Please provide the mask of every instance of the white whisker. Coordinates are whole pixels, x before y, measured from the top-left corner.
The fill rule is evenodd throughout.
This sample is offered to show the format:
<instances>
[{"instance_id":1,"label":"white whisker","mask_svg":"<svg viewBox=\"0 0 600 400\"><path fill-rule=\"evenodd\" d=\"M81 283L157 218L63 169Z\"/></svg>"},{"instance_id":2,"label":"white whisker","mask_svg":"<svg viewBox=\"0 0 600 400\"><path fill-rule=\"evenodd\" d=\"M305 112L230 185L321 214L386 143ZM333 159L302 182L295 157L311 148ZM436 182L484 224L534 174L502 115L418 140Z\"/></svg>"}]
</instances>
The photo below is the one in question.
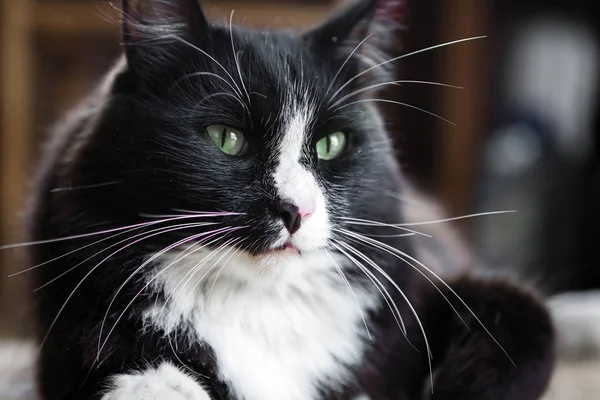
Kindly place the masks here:
<instances>
[{"instance_id":1,"label":"white whisker","mask_svg":"<svg viewBox=\"0 0 600 400\"><path fill-rule=\"evenodd\" d=\"M328 94L339 75L351 58L364 42L370 38L373 34L371 33L356 46L353 50L348 56L343 63L334 76L329 85L326 91L325 96ZM335 95L330 98L331 101Z\"/></svg>"},{"instance_id":2,"label":"white whisker","mask_svg":"<svg viewBox=\"0 0 600 400\"><path fill-rule=\"evenodd\" d=\"M218 79L222 81L231 88L235 95L236 99L240 101L246 109L246 106L242 101L235 87L226 79L219 75L218 74L209 72L201 71L202 72L198 72L187 74L181 78L178 79L172 86L173 86L177 85L180 81L198 76L210 76Z\"/></svg>"},{"instance_id":3,"label":"white whisker","mask_svg":"<svg viewBox=\"0 0 600 400\"><path fill-rule=\"evenodd\" d=\"M118 295L131 279L145 267L164 254L169 251L196 239L213 236L220 233L226 233L240 229L240 227L228 227L206 232L204 232L187 237L172 244L160 251L156 253L138 267L120 286L115 293L108 307L102 322L99 333L99 344L101 339L102 333L104 326L104 322L108 316L111 308ZM161 275L162 271L160 271L155 277L148 282L132 300L123 311L109 332L103 344L98 350L98 358L110 335L115 328L117 324L127 310L135 300L157 277ZM175 263L174 261L171 265Z\"/></svg>"},{"instance_id":4,"label":"white whisker","mask_svg":"<svg viewBox=\"0 0 600 400\"><path fill-rule=\"evenodd\" d=\"M205 264L210 260L224 248L234 241L234 237L226 241L213 250L197 263L183 276L179 282L166 298L159 314L159 316L162 316L166 306L173 296L174 293L178 292L177 297L172 301L177 302L183 291L183 290L197 272L204 267ZM183 283L183 286L178 290L179 286ZM187 276L187 280L184 282Z\"/></svg>"},{"instance_id":5,"label":"white whisker","mask_svg":"<svg viewBox=\"0 0 600 400\"><path fill-rule=\"evenodd\" d=\"M406 262L405 257L414 262L424 269L442 283L457 299L462 304L489 336L504 353L516 368L516 365L510 356L479 318L457 293L437 274L418 260L406 253L384 243L371 238L365 237L356 233L343 230L347 233L361 238L367 242L375 243L389 250L390 254L395 253L396 257ZM459 315L459 318L463 319ZM413 265L408 263L406 264Z\"/></svg>"},{"instance_id":6,"label":"white whisker","mask_svg":"<svg viewBox=\"0 0 600 400\"><path fill-rule=\"evenodd\" d=\"M50 190L49 192L52 193L66 191L72 191L88 189L103 187L107 186L114 185L124 182L123 180L115 180L117 181L104 182L106 183L93 184L77 186L59 187Z\"/></svg>"},{"instance_id":7,"label":"white whisker","mask_svg":"<svg viewBox=\"0 0 600 400\"><path fill-rule=\"evenodd\" d=\"M82 265L108 250L128 241L141 236L145 236L155 232L163 233L190 228L203 227L203 226L214 225L211 223L190 223L186 224L181 224L158 228L154 229L131 236L110 245L95 253L72 267L68 269L49 281L33 290L36 292L42 289L63 277L78 267ZM114 235L106 239L114 238ZM127 247L126 246L117 251L119 251ZM29 268L32 269L38 266L36 266Z\"/></svg>"},{"instance_id":8,"label":"white whisker","mask_svg":"<svg viewBox=\"0 0 600 400\"><path fill-rule=\"evenodd\" d=\"M344 108L357 104L372 102L386 103L399 105L414 109L420 111L437 118L453 125L457 126L455 123L439 115L419 107L406 103L392 100L384 99L365 99L361 100L357 100L352 102L346 103L338 107L334 110L338 111Z\"/></svg>"},{"instance_id":9,"label":"white whisker","mask_svg":"<svg viewBox=\"0 0 600 400\"><path fill-rule=\"evenodd\" d=\"M207 301L207 305L210 304L211 297L217 281L220 275L223 270L227 265L229 262L240 250L233 247L226 252L228 253L231 249L235 249L232 253L223 264L221 268L218 271L215 277L208 296ZM240 240L233 244L238 244L242 241ZM219 263L220 259L216 262Z\"/></svg>"},{"instance_id":10,"label":"white whisker","mask_svg":"<svg viewBox=\"0 0 600 400\"><path fill-rule=\"evenodd\" d=\"M355 225L375 226L392 228L401 230L409 233L415 235L421 235L427 237L431 237L431 235L416 231L400 226L397 224L390 224L382 222L364 219L348 217L339 217L339 219L343 220L347 223Z\"/></svg>"},{"instance_id":11,"label":"white whisker","mask_svg":"<svg viewBox=\"0 0 600 400\"><path fill-rule=\"evenodd\" d=\"M244 83L243 77L242 76L240 67L235 49L232 30L232 23L234 14L234 10L231 11L229 27L231 44L234 59L239 76L241 84L244 90L249 103L251 105L251 101L249 93Z\"/></svg>"},{"instance_id":12,"label":"white whisker","mask_svg":"<svg viewBox=\"0 0 600 400\"><path fill-rule=\"evenodd\" d=\"M429 51L439 48L448 46L468 41L476 40L485 38L487 36L476 36L452 41L432 46L418 50L408 53L402 55L385 61L375 65L357 74L351 78L334 93L330 98L333 99L347 86L352 82L357 79L361 76L375 69L388 64L410 56Z\"/></svg>"},{"instance_id":13,"label":"white whisker","mask_svg":"<svg viewBox=\"0 0 600 400\"><path fill-rule=\"evenodd\" d=\"M516 210L507 210L503 211L485 212L459 216L455 217L435 220L410 223L392 224L399 227L413 226L426 225L447 222L465 219L478 217L485 216L507 214L512 213L516 213Z\"/></svg>"},{"instance_id":14,"label":"white whisker","mask_svg":"<svg viewBox=\"0 0 600 400\"><path fill-rule=\"evenodd\" d=\"M363 312L359 302L350 283L345 275L343 271L335 259L327 249L322 249L323 252L330 258L339 274L344 281L350 292L355 301L356 306L359 313L363 322L368 338L372 341L372 337L369 329Z\"/></svg>"},{"instance_id":15,"label":"white whisker","mask_svg":"<svg viewBox=\"0 0 600 400\"><path fill-rule=\"evenodd\" d=\"M73 240L98 235L117 232L133 228L140 228L167 222L176 221L182 219L200 218L200 215L187 215L183 216L179 216L171 217L157 221L144 222L126 226L88 233L52 239L48 239L37 241L24 242L15 244L0 246L0 250L3 250L21 247L53 243L62 241ZM211 216L220 216L216 214Z\"/></svg>"},{"instance_id":16,"label":"white whisker","mask_svg":"<svg viewBox=\"0 0 600 400\"><path fill-rule=\"evenodd\" d=\"M467 324L462 317L458 311L443 292L439 288L425 273L414 266L414 265L398 255L392 254L413 268L417 272L425 278L439 293L443 297L465 326L468 330L469 328ZM360 243L369 245L377 249L389 252L388 250L377 245L362 239L364 236L357 233L344 230L339 230L338 232L342 233L349 237L350 239Z\"/></svg>"},{"instance_id":17,"label":"white whisker","mask_svg":"<svg viewBox=\"0 0 600 400\"><path fill-rule=\"evenodd\" d=\"M189 42L175 35L170 34L163 37L166 38L170 38L179 41L184 44L191 47L196 50L203 54L217 64L227 75L231 80L233 84L237 89L238 94L241 96L242 92L237 84L229 72L225 69L221 63L220 63L213 57L203 50Z\"/></svg>"},{"instance_id":18,"label":"white whisker","mask_svg":"<svg viewBox=\"0 0 600 400\"><path fill-rule=\"evenodd\" d=\"M397 80L394 81L379 83L367 86L356 90L336 101L328 107L330 109L350 98L364 92L380 87L391 85L398 85L404 83L426 84L429 85L439 86L458 89L465 89L462 87L437 82L414 80Z\"/></svg>"},{"instance_id":19,"label":"white whisker","mask_svg":"<svg viewBox=\"0 0 600 400\"><path fill-rule=\"evenodd\" d=\"M340 241L339 244L345 247L349 251L355 254L366 262L391 283L405 301L418 324L423 336L428 356L428 360L430 375L431 385L433 388L433 380L432 363L431 361L433 357L424 326L421 321L416 310L408 298L402 290L397 284L380 266L375 263L368 257L358 250Z\"/></svg>"},{"instance_id":20,"label":"white whisker","mask_svg":"<svg viewBox=\"0 0 600 400\"><path fill-rule=\"evenodd\" d=\"M379 280L376 276L354 257L338 246L337 241L332 243L333 247L353 262L370 280L378 291L388 306L395 321L403 334L407 339L407 331L400 312L387 289Z\"/></svg>"},{"instance_id":21,"label":"white whisker","mask_svg":"<svg viewBox=\"0 0 600 400\"><path fill-rule=\"evenodd\" d=\"M42 348L47 340L52 329L68 303L75 293L87 278L96 270L106 261L121 251L125 249L130 247L135 244L148 239L157 235L176 230L181 228L172 228L172 229L155 233L150 235L145 236L130 243L124 246L112 253L97 264L92 268L87 273L80 281L71 292L59 310L57 314L50 325L47 332L42 341L39 348Z\"/></svg>"},{"instance_id":22,"label":"white whisker","mask_svg":"<svg viewBox=\"0 0 600 400\"><path fill-rule=\"evenodd\" d=\"M25 273L63 258L89 247L111 239L124 234L130 233L141 228L131 228L133 229L126 230L102 239L93 242L88 244L46 261L27 268L18 272L8 275L9 278ZM158 228L163 230L164 228Z\"/></svg>"}]
</instances>

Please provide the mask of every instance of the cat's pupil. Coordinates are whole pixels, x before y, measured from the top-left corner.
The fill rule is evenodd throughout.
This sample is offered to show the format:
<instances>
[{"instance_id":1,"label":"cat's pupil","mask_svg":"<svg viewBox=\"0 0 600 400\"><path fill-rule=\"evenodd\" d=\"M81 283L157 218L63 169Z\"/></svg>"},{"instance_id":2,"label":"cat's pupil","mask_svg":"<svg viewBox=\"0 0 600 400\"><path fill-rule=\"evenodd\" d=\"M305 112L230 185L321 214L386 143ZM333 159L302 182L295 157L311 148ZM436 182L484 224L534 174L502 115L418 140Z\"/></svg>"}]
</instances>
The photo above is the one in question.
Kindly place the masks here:
<instances>
[{"instance_id":1,"label":"cat's pupil","mask_svg":"<svg viewBox=\"0 0 600 400\"><path fill-rule=\"evenodd\" d=\"M221 136L221 145L222 149L224 147L227 136L227 128L224 127Z\"/></svg>"}]
</instances>

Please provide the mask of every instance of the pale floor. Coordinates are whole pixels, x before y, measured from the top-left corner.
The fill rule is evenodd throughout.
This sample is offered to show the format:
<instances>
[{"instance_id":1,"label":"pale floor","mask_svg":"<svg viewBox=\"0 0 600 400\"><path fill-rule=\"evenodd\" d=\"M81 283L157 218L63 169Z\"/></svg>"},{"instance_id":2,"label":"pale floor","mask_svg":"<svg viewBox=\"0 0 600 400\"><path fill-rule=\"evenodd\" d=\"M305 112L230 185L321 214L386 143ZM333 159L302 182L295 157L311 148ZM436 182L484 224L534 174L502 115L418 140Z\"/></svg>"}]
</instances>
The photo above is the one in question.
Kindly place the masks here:
<instances>
[{"instance_id":1,"label":"pale floor","mask_svg":"<svg viewBox=\"0 0 600 400\"><path fill-rule=\"evenodd\" d=\"M542 400L600 400L600 359L595 361L579 362L560 362L548 392ZM31 386L33 380L32 373L32 364L34 348L28 345L9 345L5 343L0 346L0 400L35 400Z\"/></svg>"}]
</instances>

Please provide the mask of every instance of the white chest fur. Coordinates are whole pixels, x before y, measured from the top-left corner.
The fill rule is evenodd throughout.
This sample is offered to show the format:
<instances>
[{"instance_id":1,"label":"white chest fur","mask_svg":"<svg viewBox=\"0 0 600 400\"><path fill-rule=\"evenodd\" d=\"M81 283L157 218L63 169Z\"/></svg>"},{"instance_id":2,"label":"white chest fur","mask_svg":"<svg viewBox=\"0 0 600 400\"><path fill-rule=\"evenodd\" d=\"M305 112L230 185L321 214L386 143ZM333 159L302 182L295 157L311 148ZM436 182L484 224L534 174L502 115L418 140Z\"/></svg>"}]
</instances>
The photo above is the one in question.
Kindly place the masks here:
<instances>
[{"instance_id":1,"label":"white chest fur","mask_svg":"<svg viewBox=\"0 0 600 400\"><path fill-rule=\"evenodd\" d=\"M197 285L199 278L192 278L186 283L197 261L188 260L161 274L156 280L167 295L174 295L163 311L161 307L148 311L148 321L170 331L186 321L192 328L189 339L195 341L205 341L213 348L221 377L232 387L240 399L253 400L308 400L317 398L317 390L320 383L334 384L343 382L347 377L347 366L359 362L367 339L362 317L366 309L374 304L374 299L357 288L350 290L335 268L324 268L325 264L331 267L332 259L320 253L310 256L296 257L297 263L289 262L289 272L275 276L249 278L248 268L255 268L246 256L235 257L222 269L217 265L212 271L220 271L205 277L205 282ZM164 260L163 267L170 264L170 260ZM203 276L204 272L195 275Z\"/></svg>"}]
</instances>

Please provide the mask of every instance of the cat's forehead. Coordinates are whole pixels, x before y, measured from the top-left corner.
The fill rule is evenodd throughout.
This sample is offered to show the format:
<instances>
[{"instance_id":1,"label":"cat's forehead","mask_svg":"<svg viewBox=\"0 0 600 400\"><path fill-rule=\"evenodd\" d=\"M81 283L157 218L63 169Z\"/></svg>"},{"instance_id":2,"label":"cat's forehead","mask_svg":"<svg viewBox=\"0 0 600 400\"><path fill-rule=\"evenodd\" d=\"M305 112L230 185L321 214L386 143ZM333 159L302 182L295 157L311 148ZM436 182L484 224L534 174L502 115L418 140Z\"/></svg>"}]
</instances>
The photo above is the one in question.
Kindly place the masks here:
<instances>
[{"instance_id":1,"label":"cat's forehead","mask_svg":"<svg viewBox=\"0 0 600 400\"><path fill-rule=\"evenodd\" d=\"M230 72L252 82L255 88L261 88L263 92L278 93L283 97L288 97L291 89L301 89L305 92L311 90L315 96L330 74L328 64L323 62L322 55L315 54L309 45L298 33L284 30L278 31L256 31L243 28L236 28L232 30L222 29L217 32L218 45L214 50L219 58L223 59Z\"/></svg>"},{"instance_id":2,"label":"cat's forehead","mask_svg":"<svg viewBox=\"0 0 600 400\"><path fill-rule=\"evenodd\" d=\"M211 96L211 107L230 112L242 113L249 117L254 128L264 136L272 136L277 139L286 130L293 129L304 134L311 133L311 129L324 114L325 95L330 75L298 36L288 32L255 32L236 29L231 33L227 30L217 31L216 36L223 45L214 47L212 55L224 68L213 66L221 78L207 77L215 84L203 87L197 93L198 101L204 105L203 97ZM218 93L228 93L223 96Z\"/></svg>"}]
</instances>

